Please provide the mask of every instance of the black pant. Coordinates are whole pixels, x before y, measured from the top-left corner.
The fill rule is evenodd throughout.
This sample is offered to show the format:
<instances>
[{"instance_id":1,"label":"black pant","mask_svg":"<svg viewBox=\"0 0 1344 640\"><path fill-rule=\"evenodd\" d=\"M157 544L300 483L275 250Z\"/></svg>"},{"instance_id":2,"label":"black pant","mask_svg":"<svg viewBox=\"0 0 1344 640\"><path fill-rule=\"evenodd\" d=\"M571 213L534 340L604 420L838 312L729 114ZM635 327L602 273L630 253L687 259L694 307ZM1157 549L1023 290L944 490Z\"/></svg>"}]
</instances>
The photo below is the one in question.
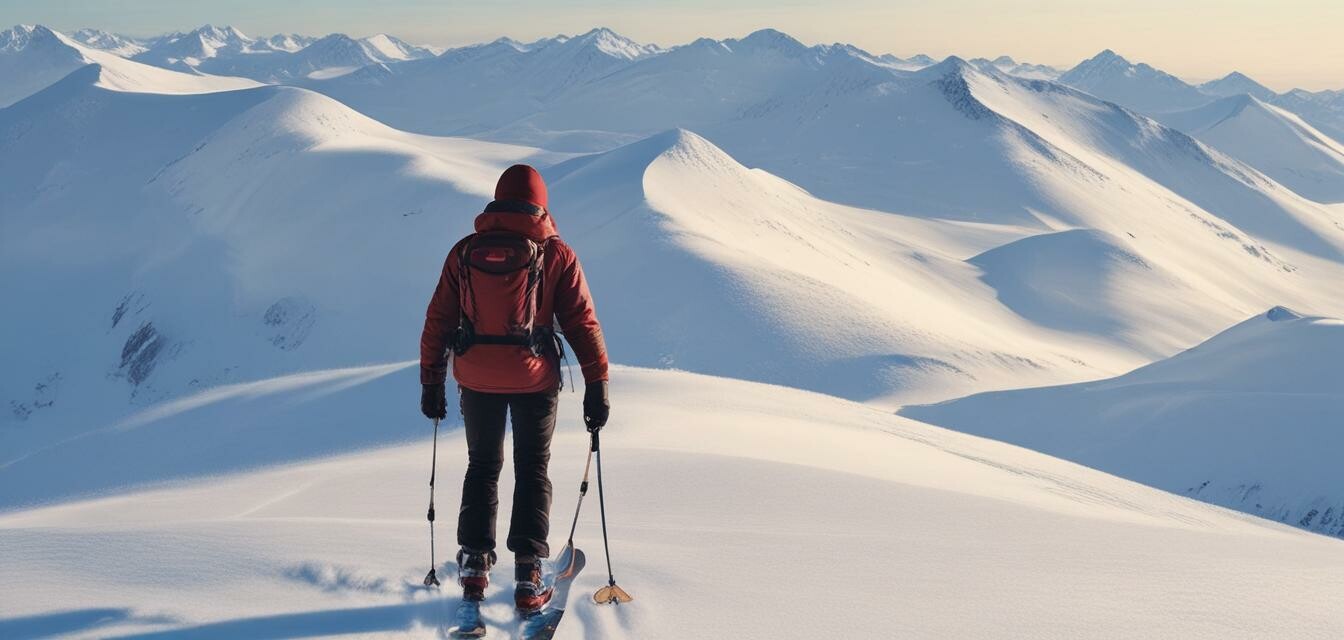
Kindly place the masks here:
<instances>
[{"instance_id":1,"label":"black pant","mask_svg":"<svg viewBox=\"0 0 1344 640\"><path fill-rule=\"evenodd\" d=\"M478 392L460 386L460 405L464 420L469 462L465 476L458 522L458 541L461 546L478 551L494 550L496 546L496 516L498 508L498 478L503 465L506 411L512 415L515 486L507 547L517 555L549 558L548 534L552 487L548 475L551 441L555 427L558 399L558 390L524 394L499 394Z\"/></svg>"}]
</instances>

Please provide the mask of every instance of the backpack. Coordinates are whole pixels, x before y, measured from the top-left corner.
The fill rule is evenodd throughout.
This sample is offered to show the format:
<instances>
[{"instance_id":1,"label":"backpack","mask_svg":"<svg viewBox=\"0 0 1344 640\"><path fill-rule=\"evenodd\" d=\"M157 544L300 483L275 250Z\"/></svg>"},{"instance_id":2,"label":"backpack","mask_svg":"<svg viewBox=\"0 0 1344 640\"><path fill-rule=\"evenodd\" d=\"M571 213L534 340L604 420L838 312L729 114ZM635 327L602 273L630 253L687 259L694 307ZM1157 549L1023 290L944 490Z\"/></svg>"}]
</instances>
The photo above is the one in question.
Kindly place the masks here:
<instances>
[{"instance_id":1,"label":"backpack","mask_svg":"<svg viewBox=\"0 0 1344 640\"><path fill-rule=\"evenodd\" d=\"M528 348L537 357L555 352L559 340L549 322L538 323L537 315L542 303L545 253L550 239L539 243L518 233L507 231L487 231L469 235L461 245L458 256L459 325L453 337L452 346L454 354L460 357L476 344L510 345Z\"/></svg>"}]
</instances>

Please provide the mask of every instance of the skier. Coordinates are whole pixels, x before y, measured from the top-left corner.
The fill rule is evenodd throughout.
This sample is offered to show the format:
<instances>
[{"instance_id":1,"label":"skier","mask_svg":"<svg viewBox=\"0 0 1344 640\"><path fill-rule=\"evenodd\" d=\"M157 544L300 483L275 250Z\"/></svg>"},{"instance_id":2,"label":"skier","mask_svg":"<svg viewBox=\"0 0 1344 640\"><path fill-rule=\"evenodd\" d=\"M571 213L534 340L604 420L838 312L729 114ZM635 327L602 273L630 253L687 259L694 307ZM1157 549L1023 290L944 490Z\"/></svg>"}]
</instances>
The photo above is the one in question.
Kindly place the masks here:
<instances>
[{"instance_id":1,"label":"skier","mask_svg":"<svg viewBox=\"0 0 1344 640\"><path fill-rule=\"evenodd\" d=\"M608 364L604 340L586 280L575 253L559 236L547 204L547 188L537 170L522 164L509 167L499 178L493 200L475 220L475 232L458 242L448 255L427 310L421 341L422 413L433 420L446 418L446 382L449 354L459 392L468 456L457 529L459 578L465 604L483 601L496 553L497 482L503 464L506 411L512 418L515 485L507 548L515 554L515 605L522 614L533 614L549 602L553 590L543 586L541 561L550 555L548 540L552 487L547 474L562 378L559 363L565 352L553 325L557 325L574 351L585 381L584 420L590 432L603 428L608 418Z\"/></svg>"}]
</instances>

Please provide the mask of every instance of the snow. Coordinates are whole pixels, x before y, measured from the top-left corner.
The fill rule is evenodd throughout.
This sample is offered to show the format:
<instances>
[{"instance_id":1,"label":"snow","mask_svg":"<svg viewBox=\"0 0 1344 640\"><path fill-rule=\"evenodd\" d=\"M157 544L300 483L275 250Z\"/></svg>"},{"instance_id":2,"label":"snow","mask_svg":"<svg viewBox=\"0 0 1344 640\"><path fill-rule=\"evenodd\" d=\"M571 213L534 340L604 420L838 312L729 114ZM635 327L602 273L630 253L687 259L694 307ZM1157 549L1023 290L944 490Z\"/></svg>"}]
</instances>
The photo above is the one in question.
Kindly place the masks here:
<instances>
[{"instance_id":1,"label":"snow","mask_svg":"<svg viewBox=\"0 0 1344 640\"><path fill-rule=\"evenodd\" d=\"M1280 306L1243 322L1189 350L1112 379L1055 387L983 394L943 404L903 409L902 414L964 431L1008 441L1175 492L1333 535L1344 535L1344 496L1335 480L1314 471L1331 467L1344 441L1344 384L1334 370L1344 353L1344 320L1304 316Z\"/></svg>"},{"instance_id":2,"label":"snow","mask_svg":"<svg viewBox=\"0 0 1344 640\"><path fill-rule=\"evenodd\" d=\"M1296 115L1249 95L1243 94L1230 97L1190 111L1168 114L1162 118L1165 123L1188 133L1202 141L1247 163L1303 196L1318 202L1333 203L1344 201L1344 143L1338 142L1308 124Z\"/></svg>"},{"instance_id":3,"label":"snow","mask_svg":"<svg viewBox=\"0 0 1344 640\"><path fill-rule=\"evenodd\" d=\"M8 106L41 90L82 67L97 65L98 71L84 71L98 74L100 86L120 91L169 94L201 93L242 88L257 84L244 79L179 73L131 61L109 52L87 47L64 35L41 26L21 26L0 33L0 77L6 80L0 84L0 107Z\"/></svg>"},{"instance_id":4,"label":"snow","mask_svg":"<svg viewBox=\"0 0 1344 640\"><path fill-rule=\"evenodd\" d=\"M148 49L142 41L125 36L91 28L84 28L69 34L71 38L91 48L107 51L116 55L128 58L143 52Z\"/></svg>"},{"instance_id":5,"label":"snow","mask_svg":"<svg viewBox=\"0 0 1344 640\"><path fill-rule=\"evenodd\" d=\"M981 58L973 59L969 61L972 65L982 68L992 68L1012 76L1036 80L1057 80L1063 72L1056 68L1050 66L1025 62L1019 62L1008 56L1000 56L992 60Z\"/></svg>"},{"instance_id":6,"label":"snow","mask_svg":"<svg viewBox=\"0 0 1344 640\"><path fill-rule=\"evenodd\" d=\"M438 55L430 49L409 44L386 34L378 34L359 40L372 49L373 56L381 62L410 60L431 57Z\"/></svg>"},{"instance_id":7,"label":"snow","mask_svg":"<svg viewBox=\"0 0 1344 640\"><path fill-rule=\"evenodd\" d=\"M38 26L0 33L0 82L14 103L0 110L0 295L7 303L0 361L0 542L6 549L0 635L182 633L211 637L431 633L453 602L421 593L426 426L415 407L414 341L446 248L468 230L503 168L524 161L543 171L558 228L584 261L616 367L608 465L620 576L638 603L616 611L580 606L565 628L570 637L682 637L671 624L689 610L730 637L787 637L825 612L856 637L906 636L1328 637L1338 628L1339 544L1269 520L1339 536L1344 500L1334 487L1339 397L1344 261L1340 147L1314 119L1279 106L1288 99L1332 110L1332 93L1214 99L1154 118L1045 78L1015 60L901 59L842 44L808 46L775 29L659 49L602 29L526 43L503 39L414 60L392 36L252 39L233 29L208 27L141 43L176 71L130 61ZM1165 75L1106 52L1087 65L1102 85L1160 98ZM576 394L566 394L555 468L561 517L583 446ZM819 595L813 607L780 607L771 590L807 579ZM579 530L593 562L578 591L591 591L602 579L591 519ZM444 474L460 473L462 438L454 425L444 437ZM903 413L1045 452L1035 452L891 415ZM487 617L508 627L507 592L488 601ZM675 567L721 567L714 576Z\"/></svg>"},{"instance_id":8,"label":"snow","mask_svg":"<svg viewBox=\"0 0 1344 640\"><path fill-rule=\"evenodd\" d=\"M1250 95L1262 101L1271 101L1277 97L1276 93L1241 72L1234 71L1219 79L1203 83L1198 86L1201 91L1214 96L1229 97L1245 94Z\"/></svg>"},{"instance_id":9,"label":"snow","mask_svg":"<svg viewBox=\"0 0 1344 640\"><path fill-rule=\"evenodd\" d=\"M819 610L854 637L1041 637L1225 637L1232 635L1328 638L1344 621L1332 598L1343 585L1344 553L1337 542L1202 504L1025 450L919 424L872 408L799 391L681 373L617 368L612 397L620 399L603 439L605 487L615 575L636 601L618 609L581 601L605 582L593 495L576 536L592 561L577 581L560 638L685 638L685 612L694 611L697 628L737 638L792 637L815 625ZM0 631L19 636L59 632L106 637L182 634L203 637L361 634L368 637L437 637L434 627L450 617L456 599L418 587L428 562L424 511L430 427L401 396L416 380L412 362L353 372L310 372L311 380L273 379L145 416L130 427L105 430L40 455L47 464L68 464L98 450L111 487L132 474L155 485L124 487L105 495L0 514L0 541L25 553L7 557ZM586 447L576 394L565 393L552 464L557 538L573 505ZM484 606L486 620L500 634L516 627L509 600L507 555ZM440 435L439 478L458 477L464 461L461 431L453 423ZM142 456L146 442L174 452L146 470L112 461ZM780 587L807 583L807 606L780 606ZM456 482L442 482L435 500L446 513L458 499ZM248 464L259 454L280 454L289 462L254 470ZM361 438L380 445L339 454L340 447ZM439 541L439 560L449 558L449 525ZM501 485L501 513L509 512L509 479ZM168 464L199 459L206 468ZM364 380L331 389L353 375Z\"/></svg>"}]
</instances>

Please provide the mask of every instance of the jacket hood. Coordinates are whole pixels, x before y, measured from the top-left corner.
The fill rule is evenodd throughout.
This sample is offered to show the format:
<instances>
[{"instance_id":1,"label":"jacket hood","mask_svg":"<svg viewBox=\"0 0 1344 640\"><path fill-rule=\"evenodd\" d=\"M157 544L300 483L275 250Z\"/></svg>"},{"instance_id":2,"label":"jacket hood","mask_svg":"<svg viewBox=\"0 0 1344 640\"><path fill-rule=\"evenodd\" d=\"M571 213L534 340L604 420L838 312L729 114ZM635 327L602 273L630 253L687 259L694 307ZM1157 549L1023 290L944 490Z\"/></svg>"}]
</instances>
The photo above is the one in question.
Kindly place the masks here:
<instances>
[{"instance_id":1,"label":"jacket hood","mask_svg":"<svg viewBox=\"0 0 1344 640\"><path fill-rule=\"evenodd\" d=\"M497 231L507 231L518 233L538 242L558 235L552 217L547 209L547 188L539 173L531 166L520 164L507 168L500 177L495 190L495 198L475 220L476 232Z\"/></svg>"},{"instance_id":2,"label":"jacket hood","mask_svg":"<svg viewBox=\"0 0 1344 640\"><path fill-rule=\"evenodd\" d=\"M509 231L523 235L536 242L541 242L558 235L557 231L552 218L548 212L537 215L508 211L488 211L477 215L474 226L477 232L500 231Z\"/></svg>"}]
</instances>

